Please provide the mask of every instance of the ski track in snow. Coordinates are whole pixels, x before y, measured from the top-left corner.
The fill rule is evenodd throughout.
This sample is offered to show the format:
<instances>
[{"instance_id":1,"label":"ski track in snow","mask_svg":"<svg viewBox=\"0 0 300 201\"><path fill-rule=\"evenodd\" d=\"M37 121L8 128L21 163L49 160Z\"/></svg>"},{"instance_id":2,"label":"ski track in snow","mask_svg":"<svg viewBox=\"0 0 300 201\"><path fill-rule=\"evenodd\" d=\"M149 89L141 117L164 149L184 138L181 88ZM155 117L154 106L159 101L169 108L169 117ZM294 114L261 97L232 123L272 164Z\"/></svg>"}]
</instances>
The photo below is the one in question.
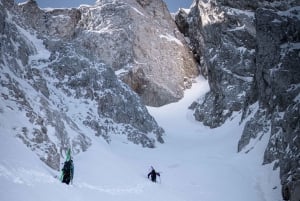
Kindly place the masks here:
<instances>
[{"instance_id":1,"label":"ski track in snow","mask_svg":"<svg viewBox=\"0 0 300 201\"><path fill-rule=\"evenodd\" d=\"M122 194L129 194L127 193L139 194L143 192L145 187L145 185L141 184L137 184L136 186L130 187L113 187L97 186L86 183L79 183L74 185L74 186L80 188L84 188L101 192L106 193L113 195Z\"/></svg>"},{"instance_id":2,"label":"ski track in snow","mask_svg":"<svg viewBox=\"0 0 300 201\"><path fill-rule=\"evenodd\" d=\"M267 134L263 136L261 141L253 140L255 146L247 155L243 151L237 154L237 144L242 132L243 125L239 123L241 114L237 113L220 128L212 129L205 127L200 123L194 120L192 112L187 109L192 102L202 97L209 89L207 81L199 77L191 89L186 90L184 98L176 103L169 104L159 108L148 107L149 111L166 131L164 144L157 144L156 149L146 149L126 142L124 136L113 135L111 144L107 144L103 139L92 137L93 145L85 152L74 157L75 173L73 184L68 186L61 183L55 176L61 174L52 170L41 162L36 155L32 152L19 140L13 136L13 129L9 129L9 124L0 124L0 145L1 149L0 156L0 201L16 201L23 200L40 201L42 196L42 201L69 201L92 200L119 201L210 201L280 201L279 183L279 171L272 171L272 164L268 166L261 166L263 153L269 138ZM162 174L157 183L152 183L147 178L147 174L151 165ZM4 122L4 116L0 116L0 121ZM272 189L278 184L277 190ZM250 144L245 150L254 145ZM14 119L5 119L9 122Z\"/></svg>"}]
</instances>

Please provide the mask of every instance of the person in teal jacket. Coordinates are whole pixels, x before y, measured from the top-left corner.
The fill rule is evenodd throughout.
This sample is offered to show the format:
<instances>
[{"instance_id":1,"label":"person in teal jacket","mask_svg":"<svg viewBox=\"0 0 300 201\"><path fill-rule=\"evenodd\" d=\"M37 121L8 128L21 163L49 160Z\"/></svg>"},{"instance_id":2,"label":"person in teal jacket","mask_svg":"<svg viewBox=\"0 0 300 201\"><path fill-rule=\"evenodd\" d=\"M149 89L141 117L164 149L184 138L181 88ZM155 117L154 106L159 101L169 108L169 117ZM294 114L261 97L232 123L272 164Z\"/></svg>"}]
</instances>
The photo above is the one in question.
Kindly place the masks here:
<instances>
[{"instance_id":1,"label":"person in teal jacket","mask_svg":"<svg viewBox=\"0 0 300 201\"><path fill-rule=\"evenodd\" d=\"M62 173L61 180L62 182L68 184L68 186L70 182L72 183L74 172L74 166L73 161L71 157L71 151L69 148L66 155L66 162L65 160L64 165L62 169Z\"/></svg>"}]
</instances>

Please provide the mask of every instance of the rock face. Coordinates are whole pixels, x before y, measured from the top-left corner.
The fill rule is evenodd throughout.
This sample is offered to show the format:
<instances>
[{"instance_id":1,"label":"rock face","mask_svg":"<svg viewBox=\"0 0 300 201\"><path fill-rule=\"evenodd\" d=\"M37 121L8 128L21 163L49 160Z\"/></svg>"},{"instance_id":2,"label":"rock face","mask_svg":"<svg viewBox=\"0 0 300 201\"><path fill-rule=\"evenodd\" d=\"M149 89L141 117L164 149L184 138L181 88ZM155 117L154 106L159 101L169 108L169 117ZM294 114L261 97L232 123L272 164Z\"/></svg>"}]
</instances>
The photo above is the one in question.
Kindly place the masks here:
<instances>
[{"instance_id":1,"label":"rock face","mask_svg":"<svg viewBox=\"0 0 300 201\"><path fill-rule=\"evenodd\" d=\"M264 163L269 163L275 161L279 161L275 164L280 167L280 175L283 186L288 186L290 193L290 200L300 200L300 160L299 162L300 154L300 73L299 69L300 55L300 7L292 7L285 10L267 9L263 8L257 9L256 13L257 43L256 70L254 88L258 93L258 99L262 107L267 109L267 116L271 121L271 125L270 129L271 135L270 140L264 155Z\"/></svg>"},{"instance_id":2,"label":"rock face","mask_svg":"<svg viewBox=\"0 0 300 201\"><path fill-rule=\"evenodd\" d=\"M95 6L91 7L82 7L79 9L82 15L78 28L80 32L86 34L79 34L76 39L81 46L89 50L90 54L94 55L112 67L116 72L119 78L129 85L141 98L144 104L151 106L159 106L176 101L183 97L183 90L190 86L191 79L198 75L198 69L192 54L186 45L183 36L178 30L165 4L160 0L143 1L129 0L116 1L110 0L98 0Z\"/></svg>"},{"instance_id":3,"label":"rock face","mask_svg":"<svg viewBox=\"0 0 300 201\"><path fill-rule=\"evenodd\" d=\"M117 77L114 71L119 69L128 68L126 73L120 73L124 79L128 73L140 89L139 78L148 83L142 83L143 87L154 86L151 90L154 94L158 94L164 97L163 90L173 95L172 89L179 93L184 87L184 75L192 77L197 74L196 66L186 47L178 44L168 39L176 37L165 38L158 35L156 39L162 41L161 45L169 46L170 52L160 51L162 57L173 51L175 55L183 57L182 63L189 62L184 66L179 64L172 66L186 72L182 76L182 82L171 83L173 74L169 76L165 83L159 83L159 78L150 78L159 74L158 71L166 67L168 60L156 63L159 67L151 69L151 65L147 63L147 71L138 65L139 71L135 64L145 62L139 59L144 58L135 52L138 47L137 36L133 34L139 27L133 22L136 16L143 14L129 3L133 3L146 14L141 5L134 1L122 2L118 1L98 1L96 5L89 7L83 6L78 9L65 9L41 10L33 0L16 6L13 1L7 0L0 1L1 52L0 67L1 89L0 93L1 101L0 106L1 122L5 121L4 117L9 117L17 120L6 125L2 124L3 128L19 138L31 149L48 165L54 169L59 170L60 160L67 148L71 147L74 154L87 150L97 136L102 136L108 143L116 136L124 136L124 140L146 147L153 148L157 142L163 143L163 129L159 127L144 105L147 100L142 99ZM155 13L156 9L153 3L149 2L145 6ZM137 79L134 74L134 70L145 73ZM181 95L175 97L166 99L173 101ZM151 58L146 51L144 57ZM153 74L146 73L153 70Z\"/></svg>"},{"instance_id":4,"label":"rock face","mask_svg":"<svg viewBox=\"0 0 300 201\"><path fill-rule=\"evenodd\" d=\"M191 86L192 79L199 74L198 66L194 59L193 54L187 46L183 36L178 30L164 2L160 0L143 1L129 0L116 1L112 0L98 0L94 6L82 6L77 9L65 9L43 10L37 8L38 6L34 0L20 6L23 16L29 19L30 26L39 31L42 35L61 38L68 40L76 41L77 48L84 49L81 54L91 59L101 61L111 67L116 71L117 76L133 89L141 98L143 103L150 106L159 106L176 101L183 97L183 91Z\"/></svg>"},{"instance_id":5,"label":"rock face","mask_svg":"<svg viewBox=\"0 0 300 201\"><path fill-rule=\"evenodd\" d=\"M227 118L231 116L232 112L241 110L247 94L250 90L255 70L252 66L255 66L255 37L254 16L254 12L239 10L226 6L214 1L195 1L188 15L182 9L175 18L185 36L190 37L190 44L197 59L200 62L203 74L208 76L211 91L206 96L204 102L196 106L195 118L212 128L217 127L224 123ZM183 19L186 19L185 23Z\"/></svg>"},{"instance_id":6,"label":"rock face","mask_svg":"<svg viewBox=\"0 0 300 201\"><path fill-rule=\"evenodd\" d=\"M274 169L280 167L280 177L282 182L284 199L296 201L300 199L300 164L299 160L300 154L300 107L300 73L299 69L300 55L300 6L299 1L239 1L215 0L201 1L195 0L188 14L185 10L180 10L175 18L179 28L189 40L194 53L202 68L202 72L207 75L211 90L203 101L193 104L195 112L195 118L210 127L216 127L221 125L231 116L233 111L243 111L243 121L247 121L238 146L238 151L242 151L252 138L259 138L265 134L270 134L270 139L264 155L263 165L275 161ZM252 118L247 118L251 114Z\"/></svg>"}]
</instances>

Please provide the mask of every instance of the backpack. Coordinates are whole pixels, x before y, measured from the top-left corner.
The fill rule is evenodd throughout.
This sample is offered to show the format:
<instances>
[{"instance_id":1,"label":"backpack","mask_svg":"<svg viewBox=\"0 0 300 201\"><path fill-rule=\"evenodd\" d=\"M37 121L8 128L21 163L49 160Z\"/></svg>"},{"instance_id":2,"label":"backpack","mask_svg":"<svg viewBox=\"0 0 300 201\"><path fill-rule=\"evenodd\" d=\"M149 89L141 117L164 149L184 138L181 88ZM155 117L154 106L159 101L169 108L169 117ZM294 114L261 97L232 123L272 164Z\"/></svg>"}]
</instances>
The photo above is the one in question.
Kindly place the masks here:
<instances>
[{"instance_id":1,"label":"backpack","mask_svg":"<svg viewBox=\"0 0 300 201\"><path fill-rule=\"evenodd\" d=\"M62 168L63 172L71 172L73 168L73 161L71 160L69 160L65 162L64 165L63 170Z\"/></svg>"}]
</instances>

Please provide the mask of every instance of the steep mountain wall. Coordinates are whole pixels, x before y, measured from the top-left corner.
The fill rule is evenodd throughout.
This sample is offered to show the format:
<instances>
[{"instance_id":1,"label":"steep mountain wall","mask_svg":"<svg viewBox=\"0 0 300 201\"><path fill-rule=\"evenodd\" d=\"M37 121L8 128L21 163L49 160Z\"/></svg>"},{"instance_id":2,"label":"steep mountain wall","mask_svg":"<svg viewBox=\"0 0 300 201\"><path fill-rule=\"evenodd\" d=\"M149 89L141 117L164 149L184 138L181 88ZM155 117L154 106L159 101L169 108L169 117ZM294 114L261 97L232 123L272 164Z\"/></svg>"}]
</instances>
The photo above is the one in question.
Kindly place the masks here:
<instances>
[{"instance_id":1,"label":"steep mountain wall","mask_svg":"<svg viewBox=\"0 0 300 201\"><path fill-rule=\"evenodd\" d=\"M146 1L126 0L119 1L109 0L98 0L94 6L82 6L77 9L63 9L45 10L37 9L35 1L20 6L21 10L25 17L29 19L28 23L41 34L48 36L52 36L74 41L79 48L83 49L82 54L87 57L104 63L113 68L119 78L132 88L141 98L144 104L151 106L159 106L176 101L183 97L183 91L191 86L192 81L199 73L198 66L182 35L178 30L164 2L160 0L150 0Z\"/></svg>"},{"instance_id":2,"label":"steep mountain wall","mask_svg":"<svg viewBox=\"0 0 300 201\"><path fill-rule=\"evenodd\" d=\"M255 70L253 67L255 58L255 29L253 24L254 18L254 12L243 11L224 6L222 7L215 2L211 1L206 2L196 1L190 11L186 19L187 24L183 30L183 33L190 38L190 44L201 66L203 74L208 76L211 91L206 96L204 102L196 107L195 118L198 120L211 127L217 127L224 123L227 118L231 116L232 112L241 110L246 97L246 93L250 91L252 81ZM185 10L181 10L176 18L179 25L179 19L183 18Z\"/></svg>"},{"instance_id":3,"label":"steep mountain wall","mask_svg":"<svg viewBox=\"0 0 300 201\"><path fill-rule=\"evenodd\" d=\"M274 168L280 168L280 175L282 183L283 195L284 199L296 201L300 199L300 119L299 105L300 101L300 73L299 69L300 51L300 6L299 1L257 1L195 0L189 12L181 9L176 16L176 23L185 36L190 37L190 44L197 59L201 65L202 72L207 75L211 90L206 96L204 100L193 104L195 118L211 128L220 126L230 117L234 111L243 111L243 122L250 114L254 116L245 123L245 127L238 145L238 151L244 151L248 153L252 148L245 150L251 139L260 137L265 134L270 134L270 139L264 155L263 164L274 162ZM254 111L257 102L260 108Z\"/></svg>"},{"instance_id":4,"label":"steep mountain wall","mask_svg":"<svg viewBox=\"0 0 300 201\"><path fill-rule=\"evenodd\" d=\"M112 63L105 62L103 57L99 57L102 53L99 49L102 44L97 42L104 40L117 42L124 47L123 54L127 50L126 41L118 41L118 34L129 35L131 34L110 26L105 27L107 38L102 38L103 29L84 29L89 25L93 27L95 23L90 25L85 16L110 5L100 5L93 7L83 7L79 9L65 9L41 10L35 1L29 1L23 4L17 5L11 0L1 0L0 5L1 48L0 61L0 99L0 111L1 117L8 117L9 123L1 123L2 132L7 132L18 137L48 165L58 171L61 158L68 147L72 147L73 153L76 154L87 149L99 135L109 142L116 136L145 147L153 148L157 142L163 143L163 130L150 115L139 96L130 89L127 85L120 81L111 67ZM102 16L89 16L96 23ZM88 48L86 40L94 43L88 43L95 46ZM110 9L115 9L118 5L112 4ZM128 7L128 5L122 5L120 7ZM112 43L112 47L118 46ZM103 43L103 47L107 48Z\"/></svg>"},{"instance_id":5,"label":"steep mountain wall","mask_svg":"<svg viewBox=\"0 0 300 201\"><path fill-rule=\"evenodd\" d=\"M278 161L275 165L280 167L280 175L284 188L288 188L291 200L300 200L300 103L300 7L291 7L286 10L282 10L261 8L256 10L257 47L255 80L254 85L254 89L258 94L258 98L261 108L266 108L266 114L265 119L270 119L270 130L271 134L269 143L265 152L264 159L264 163L269 163L273 161ZM247 132L247 126L244 132Z\"/></svg>"},{"instance_id":6,"label":"steep mountain wall","mask_svg":"<svg viewBox=\"0 0 300 201\"><path fill-rule=\"evenodd\" d=\"M112 67L117 74L119 78L129 85L141 98L144 104L151 106L159 106L179 100L183 95L183 90L191 86L192 78L198 75L198 68L192 54L188 48L182 35L178 30L164 2L160 0L143 1L129 0L116 1L110 0L98 0L95 6L89 7L82 6L78 9L81 13L81 19L78 24L77 29L76 41L84 48L88 50L88 54L93 56Z\"/></svg>"}]
</instances>

